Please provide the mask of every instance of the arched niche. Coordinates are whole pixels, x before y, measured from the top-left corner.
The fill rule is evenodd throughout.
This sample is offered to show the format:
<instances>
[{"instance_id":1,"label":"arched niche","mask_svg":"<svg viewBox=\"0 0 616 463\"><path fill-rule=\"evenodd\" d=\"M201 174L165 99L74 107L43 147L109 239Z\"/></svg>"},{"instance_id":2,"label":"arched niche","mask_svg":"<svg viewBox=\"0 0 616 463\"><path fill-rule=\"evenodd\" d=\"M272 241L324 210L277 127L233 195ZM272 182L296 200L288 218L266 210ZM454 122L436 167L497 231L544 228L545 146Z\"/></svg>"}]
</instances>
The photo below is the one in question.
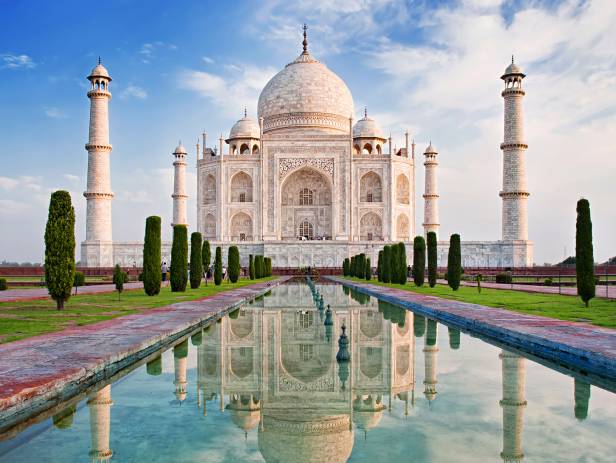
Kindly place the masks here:
<instances>
[{"instance_id":1,"label":"arched niche","mask_svg":"<svg viewBox=\"0 0 616 463\"><path fill-rule=\"evenodd\" d=\"M204 219L203 227L204 231L204 238L209 239L216 239L216 220L214 214L207 214Z\"/></svg>"},{"instance_id":2,"label":"arched niche","mask_svg":"<svg viewBox=\"0 0 616 463\"><path fill-rule=\"evenodd\" d=\"M407 215L403 213L398 215L396 222L396 236L398 240L409 240L409 234L410 230L409 229L410 223Z\"/></svg>"},{"instance_id":3,"label":"arched niche","mask_svg":"<svg viewBox=\"0 0 616 463\"><path fill-rule=\"evenodd\" d=\"M380 176L376 172L371 171L363 175L360 180L360 198L361 202L382 202L382 184Z\"/></svg>"},{"instance_id":4,"label":"arched niche","mask_svg":"<svg viewBox=\"0 0 616 463\"><path fill-rule=\"evenodd\" d=\"M230 232L232 241L249 241L253 239L253 225L252 218L247 214L243 212L238 212L232 217L230 225Z\"/></svg>"},{"instance_id":5,"label":"arched niche","mask_svg":"<svg viewBox=\"0 0 616 463\"><path fill-rule=\"evenodd\" d=\"M377 213L370 212L365 214L361 217L360 224L360 239L364 241L382 240L382 223L381 219Z\"/></svg>"},{"instance_id":6,"label":"arched niche","mask_svg":"<svg viewBox=\"0 0 616 463\"><path fill-rule=\"evenodd\" d=\"M399 204L410 204L410 186L409 181L406 175L400 173L396 180L396 199Z\"/></svg>"},{"instance_id":7,"label":"arched niche","mask_svg":"<svg viewBox=\"0 0 616 463\"><path fill-rule=\"evenodd\" d=\"M233 176L231 180L231 202L253 202L253 184L252 177L245 172L244 171L240 171Z\"/></svg>"},{"instance_id":8,"label":"arched niche","mask_svg":"<svg viewBox=\"0 0 616 463\"><path fill-rule=\"evenodd\" d=\"M203 204L214 204L216 201L216 179L213 174L208 174L205 179L203 189Z\"/></svg>"}]
</instances>

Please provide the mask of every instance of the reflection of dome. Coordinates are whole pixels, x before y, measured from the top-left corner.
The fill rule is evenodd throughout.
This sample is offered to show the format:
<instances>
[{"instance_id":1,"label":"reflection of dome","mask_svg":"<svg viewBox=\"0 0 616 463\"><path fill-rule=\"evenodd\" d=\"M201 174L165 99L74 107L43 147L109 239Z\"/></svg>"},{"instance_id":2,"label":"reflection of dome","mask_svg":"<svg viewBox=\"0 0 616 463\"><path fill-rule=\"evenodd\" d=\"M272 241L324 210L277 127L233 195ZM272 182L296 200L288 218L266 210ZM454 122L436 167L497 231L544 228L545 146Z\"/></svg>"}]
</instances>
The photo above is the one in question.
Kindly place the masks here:
<instances>
[{"instance_id":1,"label":"reflection of dome","mask_svg":"<svg viewBox=\"0 0 616 463\"><path fill-rule=\"evenodd\" d=\"M245 115L242 119L238 120L233 126L231 130L229 135L229 139L240 138L254 138L258 139L260 136L260 129L258 125L254 120L250 118Z\"/></svg>"},{"instance_id":2,"label":"reflection of dome","mask_svg":"<svg viewBox=\"0 0 616 463\"><path fill-rule=\"evenodd\" d=\"M339 130L348 133L349 119L354 114L354 107L351 93L343 80L321 63L312 57L307 51L307 42L304 47L304 51L297 59L290 63L267 83L260 95L258 105L258 116L264 118L264 131L288 127L318 127Z\"/></svg>"},{"instance_id":3,"label":"reflection of dome","mask_svg":"<svg viewBox=\"0 0 616 463\"><path fill-rule=\"evenodd\" d=\"M259 410L231 410L231 419L234 424L245 431L249 431L255 428L259 424L260 418L260 414Z\"/></svg>"},{"instance_id":4,"label":"reflection of dome","mask_svg":"<svg viewBox=\"0 0 616 463\"><path fill-rule=\"evenodd\" d=\"M386 407L382 402L381 396L376 396L370 395L364 398L358 396L353 402L353 421L357 426L359 428L363 430L368 430L378 425L382 417L383 411Z\"/></svg>"},{"instance_id":5,"label":"reflection of dome","mask_svg":"<svg viewBox=\"0 0 616 463\"><path fill-rule=\"evenodd\" d=\"M263 430L259 430L258 438L260 451L266 462L295 462L326 463L346 462L350 456L354 441L354 435L348 415L312 416L308 414L298 418L287 415L281 417L265 416Z\"/></svg>"}]
</instances>

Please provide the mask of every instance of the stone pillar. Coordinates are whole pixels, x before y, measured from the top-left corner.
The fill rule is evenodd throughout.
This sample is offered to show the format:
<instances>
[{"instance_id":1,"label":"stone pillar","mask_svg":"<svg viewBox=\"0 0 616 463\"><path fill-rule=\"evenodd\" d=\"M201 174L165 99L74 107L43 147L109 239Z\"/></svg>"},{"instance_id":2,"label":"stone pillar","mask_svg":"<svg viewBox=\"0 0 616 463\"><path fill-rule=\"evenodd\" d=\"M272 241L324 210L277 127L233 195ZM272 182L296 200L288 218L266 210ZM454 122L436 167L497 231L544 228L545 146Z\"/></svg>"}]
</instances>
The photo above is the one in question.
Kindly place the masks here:
<instances>
[{"instance_id":1,"label":"stone pillar","mask_svg":"<svg viewBox=\"0 0 616 463\"><path fill-rule=\"evenodd\" d=\"M173 163L174 169L174 191L172 195L173 201L173 220L171 225L188 225L187 220L186 208L187 198L185 182L186 170L186 162L185 158L187 153L181 142L180 142L173 153L175 160Z\"/></svg>"},{"instance_id":2,"label":"stone pillar","mask_svg":"<svg viewBox=\"0 0 616 463\"><path fill-rule=\"evenodd\" d=\"M111 386L109 384L91 396L87 402L89 410L90 420L91 444L91 449L89 455L92 462L105 462L110 460L113 454L109 444L110 436L110 408L113 403L111 399Z\"/></svg>"},{"instance_id":3,"label":"stone pillar","mask_svg":"<svg viewBox=\"0 0 616 463\"><path fill-rule=\"evenodd\" d=\"M438 193L437 170L438 163L437 158L438 153L431 143L424 152L425 160L424 164L425 168L425 192L423 196L424 200L424 235L427 239L428 232L435 232L438 240L439 221L438 200L439 196Z\"/></svg>"},{"instance_id":4,"label":"stone pillar","mask_svg":"<svg viewBox=\"0 0 616 463\"><path fill-rule=\"evenodd\" d=\"M527 190L525 166L525 152L528 147L524 140L524 131L522 101L525 93L522 87L522 81L525 76L522 72L520 67L515 64L512 56L512 62L501 77L505 84L505 88L502 93L504 100L504 140L500 147L503 152L503 186L500 196L502 200L502 240L528 240L527 217L527 201L529 194Z\"/></svg>"},{"instance_id":5,"label":"stone pillar","mask_svg":"<svg viewBox=\"0 0 616 463\"><path fill-rule=\"evenodd\" d=\"M503 350L499 356L502 361L502 399L500 402L503 412L503 450L500 455L504 462L509 463L518 463L522 461L524 457L522 449L522 442L523 420L524 409L527 403L525 399L525 359L519 355Z\"/></svg>"},{"instance_id":6,"label":"stone pillar","mask_svg":"<svg viewBox=\"0 0 616 463\"><path fill-rule=\"evenodd\" d=\"M424 364L425 368L424 383L424 394L429 402L433 401L436 397L437 393L436 388L437 382L437 356L438 352L437 339L437 325L436 321L428 319L427 324L427 330L423 352L424 352Z\"/></svg>"},{"instance_id":7,"label":"stone pillar","mask_svg":"<svg viewBox=\"0 0 616 463\"><path fill-rule=\"evenodd\" d=\"M112 243L111 203L113 196L110 183L110 155L112 148L109 142L109 128L108 105L112 96L109 90L109 84L112 80L106 68L102 64L98 63L87 78L92 83L87 95L90 100L90 112L89 139L85 147L88 153L87 187L84 193L87 203L86 228L86 239L82 246L82 261L86 266L109 267L114 266Z\"/></svg>"}]
</instances>

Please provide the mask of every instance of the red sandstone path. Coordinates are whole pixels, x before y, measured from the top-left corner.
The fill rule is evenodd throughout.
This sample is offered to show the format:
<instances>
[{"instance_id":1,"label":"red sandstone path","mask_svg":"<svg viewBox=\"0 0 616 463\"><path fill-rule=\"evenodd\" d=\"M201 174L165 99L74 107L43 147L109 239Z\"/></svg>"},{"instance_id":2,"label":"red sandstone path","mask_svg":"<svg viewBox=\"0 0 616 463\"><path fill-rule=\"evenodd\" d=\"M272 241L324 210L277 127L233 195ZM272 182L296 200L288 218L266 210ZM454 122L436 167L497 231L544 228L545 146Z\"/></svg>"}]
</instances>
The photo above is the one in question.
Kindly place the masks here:
<instances>
[{"instance_id":1,"label":"red sandstone path","mask_svg":"<svg viewBox=\"0 0 616 463\"><path fill-rule=\"evenodd\" d=\"M481 285L483 288L502 289L527 292L532 293L559 294L573 296L577 296L577 288L568 286L567 287L561 286L560 289L560 294L558 286L547 286L523 284L504 284L489 282L482 282ZM606 286L596 286L596 297L601 298L616 299L616 286L607 286L608 290L606 295ZM460 285L476 287L476 282L462 281ZM448 281L444 280L438 280L438 283L446 285Z\"/></svg>"},{"instance_id":2,"label":"red sandstone path","mask_svg":"<svg viewBox=\"0 0 616 463\"><path fill-rule=\"evenodd\" d=\"M49 296L47 288L42 287L40 288L35 288L11 289L0 292L0 302L26 300L47 299ZM114 284L104 284L100 285L96 285L79 287L78 294L96 294L113 292L116 290ZM139 289L143 287L143 282L133 282L131 283L124 283L124 290Z\"/></svg>"},{"instance_id":3,"label":"red sandstone path","mask_svg":"<svg viewBox=\"0 0 616 463\"><path fill-rule=\"evenodd\" d=\"M28 414L41 411L54 405L62 399L61 395L67 388L80 389L95 383L102 378L109 377L127 365L145 357L144 350L158 345L163 346L174 336L179 339L199 324L214 318L286 281L292 277L281 277L275 280L228 290L199 300L177 303L163 307L151 309L144 313L125 316L89 325L76 327L0 345L0 430L13 425Z\"/></svg>"}]
</instances>

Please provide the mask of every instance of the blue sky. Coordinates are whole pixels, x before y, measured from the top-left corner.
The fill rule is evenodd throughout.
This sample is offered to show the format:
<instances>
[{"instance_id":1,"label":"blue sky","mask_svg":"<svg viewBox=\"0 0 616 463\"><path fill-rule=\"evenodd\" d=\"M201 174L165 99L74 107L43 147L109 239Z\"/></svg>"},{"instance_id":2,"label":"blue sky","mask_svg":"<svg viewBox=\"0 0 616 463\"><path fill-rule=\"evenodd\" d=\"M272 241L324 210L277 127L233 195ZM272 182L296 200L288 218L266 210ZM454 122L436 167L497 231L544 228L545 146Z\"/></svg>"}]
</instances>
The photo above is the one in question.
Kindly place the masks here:
<instances>
[{"instance_id":1,"label":"blue sky","mask_svg":"<svg viewBox=\"0 0 616 463\"><path fill-rule=\"evenodd\" d=\"M156 214L171 222L171 153L180 138L189 149L189 221L196 226L194 198L194 145L201 130L207 130L210 145L241 116L245 105L254 117L259 92L267 80L300 52L301 23L308 22L310 47L314 54L345 80L353 94L358 117L364 105L400 147L405 129L409 129L422 152L430 138L439 149L442 237L458 231L467 240L497 239L500 235L500 205L502 120L501 75L513 52L526 72L526 136L528 144L529 234L535 242L536 263L553 262L573 252L576 199L584 195L591 201L594 222L596 258L602 260L616 254L613 238L616 222L613 206L615 165L613 143L616 133L616 31L616 5L610 1L535 1L477 0L444 1L352 0L344 2L311 1L217 2L109 1L101 4L73 1L0 1L0 222L4 237L0 242L0 259L40 261L49 192L60 187L72 192L77 214L77 241L84 239L85 182L88 109L85 78L100 56L112 75L111 129L114 238L120 240L142 239L145 216ZM418 195L417 226L422 222L423 165L417 164Z\"/></svg>"}]
</instances>

